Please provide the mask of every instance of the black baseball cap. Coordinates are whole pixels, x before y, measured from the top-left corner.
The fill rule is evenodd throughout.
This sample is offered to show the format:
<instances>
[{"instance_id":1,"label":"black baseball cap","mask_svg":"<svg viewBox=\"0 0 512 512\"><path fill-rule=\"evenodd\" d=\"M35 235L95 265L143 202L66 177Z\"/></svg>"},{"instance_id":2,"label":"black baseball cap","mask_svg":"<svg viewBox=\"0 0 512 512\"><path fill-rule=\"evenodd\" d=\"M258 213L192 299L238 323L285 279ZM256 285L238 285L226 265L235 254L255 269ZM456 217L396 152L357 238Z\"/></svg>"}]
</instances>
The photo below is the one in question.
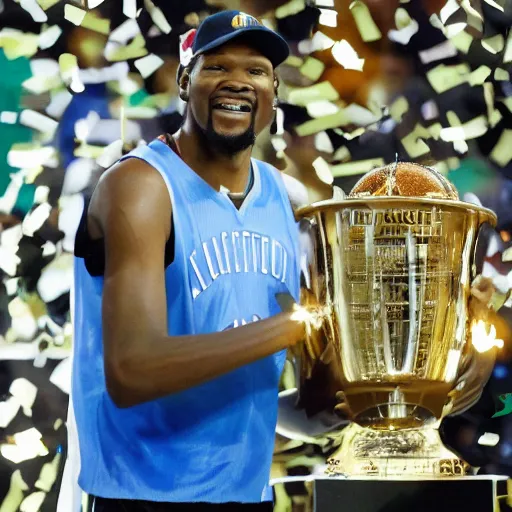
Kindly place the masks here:
<instances>
[{"instance_id":1,"label":"black baseball cap","mask_svg":"<svg viewBox=\"0 0 512 512\"><path fill-rule=\"evenodd\" d=\"M251 46L259 50L263 55L269 59L275 68L288 58L290 52L287 42L277 33L261 24L256 18L237 10L228 10L216 13L205 18L198 28L192 46L192 56L196 56L215 49L230 41L237 39L243 39Z\"/></svg>"}]
</instances>

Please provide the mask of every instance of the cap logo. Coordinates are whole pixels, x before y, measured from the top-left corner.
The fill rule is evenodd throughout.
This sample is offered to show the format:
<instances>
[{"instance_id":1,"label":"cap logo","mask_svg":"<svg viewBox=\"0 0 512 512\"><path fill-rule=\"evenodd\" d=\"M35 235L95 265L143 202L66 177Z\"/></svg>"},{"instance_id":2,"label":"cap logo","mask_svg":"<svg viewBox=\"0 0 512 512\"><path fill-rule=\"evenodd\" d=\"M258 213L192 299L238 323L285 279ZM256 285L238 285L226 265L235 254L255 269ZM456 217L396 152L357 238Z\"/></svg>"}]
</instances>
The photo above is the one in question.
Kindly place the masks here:
<instances>
[{"instance_id":1,"label":"cap logo","mask_svg":"<svg viewBox=\"0 0 512 512\"><path fill-rule=\"evenodd\" d=\"M244 13L240 13L233 17L231 24L234 29L239 29L251 26L257 26L261 25L259 21L254 17Z\"/></svg>"}]
</instances>

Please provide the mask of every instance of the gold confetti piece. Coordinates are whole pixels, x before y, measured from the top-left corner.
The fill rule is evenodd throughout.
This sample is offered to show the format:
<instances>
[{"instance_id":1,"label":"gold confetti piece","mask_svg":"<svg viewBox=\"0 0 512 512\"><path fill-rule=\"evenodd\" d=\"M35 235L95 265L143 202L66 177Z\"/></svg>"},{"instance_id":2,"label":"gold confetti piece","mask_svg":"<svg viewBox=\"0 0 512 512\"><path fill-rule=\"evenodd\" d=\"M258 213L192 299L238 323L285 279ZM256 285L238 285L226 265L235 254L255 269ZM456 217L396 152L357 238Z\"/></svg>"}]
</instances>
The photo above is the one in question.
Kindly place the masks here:
<instances>
[{"instance_id":1,"label":"gold confetti piece","mask_svg":"<svg viewBox=\"0 0 512 512\"><path fill-rule=\"evenodd\" d=\"M503 117L500 111L496 109L494 109L488 119L489 119L489 125L492 129L493 128L500 122Z\"/></svg>"},{"instance_id":2,"label":"gold confetti piece","mask_svg":"<svg viewBox=\"0 0 512 512\"><path fill-rule=\"evenodd\" d=\"M318 23L321 25L327 26L332 28L337 27L337 11L333 10L325 9L321 9L320 7L320 15Z\"/></svg>"},{"instance_id":3,"label":"gold confetti piece","mask_svg":"<svg viewBox=\"0 0 512 512\"><path fill-rule=\"evenodd\" d=\"M37 491L28 495L23 501L20 506L20 512L38 512L40 509L46 497L46 493L41 491Z\"/></svg>"},{"instance_id":4,"label":"gold confetti piece","mask_svg":"<svg viewBox=\"0 0 512 512\"><path fill-rule=\"evenodd\" d=\"M462 8L467 14L467 24L474 28L480 32L483 30L483 18L481 14L471 5L471 0L462 0L460 4Z\"/></svg>"},{"instance_id":5,"label":"gold confetti piece","mask_svg":"<svg viewBox=\"0 0 512 512\"><path fill-rule=\"evenodd\" d=\"M495 54L502 51L505 45L505 41L503 35L499 34L482 40L481 44L484 49L493 54Z\"/></svg>"},{"instance_id":6,"label":"gold confetti piece","mask_svg":"<svg viewBox=\"0 0 512 512\"><path fill-rule=\"evenodd\" d=\"M283 5L279 7L275 10L275 17L278 19L282 19L297 14L305 9L306 5L304 0L291 0Z\"/></svg>"},{"instance_id":7,"label":"gold confetti piece","mask_svg":"<svg viewBox=\"0 0 512 512\"><path fill-rule=\"evenodd\" d=\"M144 0L144 4L146 9L149 13L155 25L165 34L169 34L172 29L160 8L155 6L151 0Z\"/></svg>"},{"instance_id":8,"label":"gold confetti piece","mask_svg":"<svg viewBox=\"0 0 512 512\"><path fill-rule=\"evenodd\" d=\"M314 134L326 130L344 125L348 123L349 119L344 110L341 110L335 114L330 115L308 121L300 125L295 128L296 133L301 137Z\"/></svg>"},{"instance_id":9,"label":"gold confetti piece","mask_svg":"<svg viewBox=\"0 0 512 512\"><path fill-rule=\"evenodd\" d=\"M164 64L164 62L161 58L154 54L150 54L135 61L134 65L140 73L143 78L147 78L152 74Z\"/></svg>"},{"instance_id":10,"label":"gold confetti piece","mask_svg":"<svg viewBox=\"0 0 512 512\"><path fill-rule=\"evenodd\" d=\"M503 58L503 64L508 63L512 61L512 30L509 30L508 36L507 39L506 46Z\"/></svg>"},{"instance_id":11,"label":"gold confetti piece","mask_svg":"<svg viewBox=\"0 0 512 512\"><path fill-rule=\"evenodd\" d=\"M106 49L105 53L106 59L112 62L115 62L144 57L148 52L144 45L145 45L145 41L141 33L139 33L128 46L117 46Z\"/></svg>"},{"instance_id":12,"label":"gold confetti piece","mask_svg":"<svg viewBox=\"0 0 512 512\"><path fill-rule=\"evenodd\" d=\"M466 82L470 71L468 64L461 64L453 66L448 66L441 64L427 72L427 79L436 92L436 93L440 94Z\"/></svg>"},{"instance_id":13,"label":"gold confetti piece","mask_svg":"<svg viewBox=\"0 0 512 512\"><path fill-rule=\"evenodd\" d=\"M494 73L494 79L497 81L509 81L510 77L509 72L506 70L502 68L496 68L496 69Z\"/></svg>"},{"instance_id":14,"label":"gold confetti piece","mask_svg":"<svg viewBox=\"0 0 512 512\"><path fill-rule=\"evenodd\" d=\"M20 470L17 470L12 473L10 481L10 485L9 489L0 504L0 512L16 512L19 510L19 506L23 500L24 496L24 491L27 491L29 488L23 480Z\"/></svg>"},{"instance_id":15,"label":"gold confetti piece","mask_svg":"<svg viewBox=\"0 0 512 512\"><path fill-rule=\"evenodd\" d=\"M4 112L0 112L0 123L10 124L14 124L16 123L18 118L18 114L16 112L2 111Z\"/></svg>"},{"instance_id":16,"label":"gold confetti piece","mask_svg":"<svg viewBox=\"0 0 512 512\"><path fill-rule=\"evenodd\" d=\"M359 174L363 174L377 167L385 166L385 161L381 158L375 158L373 159L364 160L358 161L354 161L333 166L331 168L332 175L335 177L350 176Z\"/></svg>"},{"instance_id":17,"label":"gold confetti piece","mask_svg":"<svg viewBox=\"0 0 512 512\"><path fill-rule=\"evenodd\" d=\"M79 93L86 89L80 79L77 57L75 55L68 53L64 53L59 56L59 65L61 77L64 83L74 92Z\"/></svg>"},{"instance_id":18,"label":"gold confetti piece","mask_svg":"<svg viewBox=\"0 0 512 512\"><path fill-rule=\"evenodd\" d=\"M429 146L423 141L422 136L428 138L430 134L422 125L417 124L413 131L405 137L400 140L405 150L410 158L416 158L425 154L429 152L430 150Z\"/></svg>"},{"instance_id":19,"label":"gold confetti piece","mask_svg":"<svg viewBox=\"0 0 512 512\"><path fill-rule=\"evenodd\" d=\"M389 109L390 116L395 122L400 123L404 114L409 110L409 105L407 99L402 96L395 100Z\"/></svg>"},{"instance_id":20,"label":"gold confetti piece","mask_svg":"<svg viewBox=\"0 0 512 512\"><path fill-rule=\"evenodd\" d=\"M334 179L329 165L324 158L318 157L312 164L318 178L324 183L330 185L333 183Z\"/></svg>"},{"instance_id":21,"label":"gold confetti piece","mask_svg":"<svg viewBox=\"0 0 512 512\"><path fill-rule=\"evenodd\" d=\"M307 104L313 101L324 100L331 101L335 101L339 99L339 93L329 81L324 81L309 87L307 87L294 89L289 92L288 100L291 104L299 106L307 106Z\"/></svg>"},{"instance_id":22,"label":"gold confetti piece","mask_svg":"<svg viewBox=\"0 0 512 512\"><path fill-rule=\"evenodd\" d=\"M337 149L333 156L333 160L336 161L343 162L347 162L351 160L351 155L347 147L345 146L341 146L341 147Z\"/></svg>"},{"instance_id":23,"label":"gold confetti piece","mask_svg":"<svg viewBox=\"0 0 512 512\"><path fill-rule=\"evenodd\" d=\"M284 63L285 64L292 67L301 67L305 61L299 57L292 55L290 55L286 60Z\"/></svg>"},{"instance_id":24,"label":"gold confetti piece","mask_svg":"<svg viewBox=\"0 0 512 512\"><path fill-rule=\"evenodd\" d=\"M350 4L349 8L356 23L356 25L363 41L366 42L372 42L381 39L382 35L379 29L375 23L366 4L359 0L355 0Z\"/></svg>"},{"instance_id":25,"label":"gold confetti piece","mask_svg":"<svg viewBox=\"0 0 512 512\"><path fill-rule=\"evenodd\" d=\"M345 40L341 40L334 45L332 49L332 54L336 61L346 69L351 69L359 71L362 71L364 64L364 59L360 59L355 51L349 43Z\"/></svg>"},{"instance_id":26,"label":"gold confetti piece","mask_svg":"<svg viewBox=\"0 0 512 512\"><path fill-rule=\"evenodd\" d=\"M62 0L37 0L41 8L46 11L47 10L55 5L61 1Z\"/></svg>"},{"instance_id":27,"label":"gold confetti piece","mask_svg":"<svg viewBox=\"0 0 512 512\"><path fill-rule=\"evenodd\" d=\"M441 123L438 122L433 124L428 127L428 131L431 137L435 140L439 140L441 131L443 127L442 127Z\"/></svg>"},{"instance_id":28,"label":"gold confetti piece","mask_svg":"<svg viewBox=\"0 0 512 512\"><path fill-rule=\"evenodd\" d=\"M110 31L110 20L100 18L92 12L87 12L81 23L82 27L99 33L105 35L109 35Z\"/></svg>"},{"instance_id":29,"label":"gold confetti piece","mask_svg":"<svg viewBox=\"0 0 512 512\"><path fill-rule=\"evenodd\" d=\"M39 4L34 0L20 0L20 5L23 9L29 13L34 21L40 23L45 22L49 19L46 14Z\"/></svg>"},{"instance_id":30,"label":"gold confetti piece","mask_svg":"<svg viewBox=\"0 0 512 512\"><path fill-rule=\"evenodd\" d=\"M453 46L462 53L467 54L474 40L473 36L464 30L461 30L456 34L450 37L450 41Z\"/></svg>"},{"instance_id":31,"label":"gold confetti piece","mask_svg":"<svg viewBox=\"0 0 512 512\"><path fill-rule=\"evenodd\" d=\"M440 135L441 139L447 142L454 142L460 140L468 140L480 137L487 132L488 126L486 117L482 115L475 118L459 126L454 126L442 129Z\"/></svg>"},{"instance_id":32,"label":"gold confetti piece","mask_svg":"<svg viewBox=\"0 0 512 512\"><path fill-rule=\"evenodd\" d=\"M52 47L56 42L62 33L62 29L57 25L53 25L42 30L39 36L39 48L43 50Z\"/></svg>"},{"instance_id":33,"label":"gold confetti piece","mask_svg":"<svg viewBox=\"0 0 512 512\"><path fill-rule=\"evenodd\" d=\"M316 118L322 117L334 114L339 111L339 107L333 103L325 100L320 100L318 101L313 101L307 104L306 106L308 113L311 117Z\"/></svg>"},{"instance_id":34,"label":"gold confetti piece","mask_svg":"<svg viewBox=\"0 0 512 512\"><path fill-rule=\"evenodd\" d=\"M105 148L102 146L95 146L82 143L74 151L74 156L81 158L86 158L97 159L102 153Z\"/></svg>"},{"instance_id":35,"label":"gold confetti piece","mask_svg":"<svg viewBox=\"0 0 512 512\"><path fill-rule=\"evenodd\" d=\"M34 76L26 80L22 83L22 87L28 91L34 94L38 95L55 89L62 85L62 81L59 75L55 76L46 76Z\"/></svg>"},{"instance_id":36,"label":"gold confetti piece","mask_svg":"<svg viewBox=\"0 0 512 512\"><path fill-rule=\"evenodd\" d=\"M79 8L71 4L66 4L64 11L64 18L72 23L77 26L80 26L85 17L87 13L86 11Z\"/></svg>"},{"instance_id":37,"label":"gold confetti piece","mask_svg":"<svg viewBox=\"0 0 512 512\"><path fill-rule=\"evenodd\" d=\"M502 261L505 262L512 262L512 247L510 247L504 251L502 255Z\"/></svg>"},{"instance_id":38,"label":"gold confetti piece","mask_svg":"<svg viewBox=\"0 0 512 512\"><path fill-rule=\"evenodd\" d=\"M125 113L127 118L134 119L150 119L155 117L159 114L156 109L147 107L138 106L136 107L129 107L125 109Z\"/></svg>"},{"instance_id":39,"label":"gold confetti piece","mask_svg":"<svg viewBox=\"0 0 512 512\"><path fill-rule=\"evenodd\" d=\"M35 487L49 493L56 480L58 472L61 455L60 453L57 453L52 461L52 462L44 464L39 475L38 479L35 484Z\"/></svg>"},{"instance_id":40,"label":"gold confetti piece","mask_svg":"<svg viewBox=\"0 0 512 512\"><path fill-rule=\"evenodd\" d=\"M38 36L34 34L24 33L22 31L11 29L2 29L0 32L0 47L3 47L5 55L8 60L13 60L22 57L27 57L29 58L36 54L38 50Z\"/></svg>"},{"instance_id":41,"label":"gold confetti piece","mask_svg":"<svg viewBox=\"0 0 512 512\"><path fill-rule=\"evenodd\" d=\"M485 65L480 65L477 69L470 73L469 78L469 83L471 86L482 85L491 74L491 69Z\"/></svg>"},{"instance_id":42,"label":"gold confetti piece","mask_svg":"<svg viewBox=\"0 0 512 512\"><path fill-rule=\"evenodd\" d=\"M504 12L504 7L503 7L500 5L494 0L484 0L484 2L493 7L501 11L502 12Z\"/></svg>"},{"instance_id":43,"label":"gold confetti piece","mask_svg":"<svg viewBox=\"0 0 512 512\"><path fill-rule=\"evenodd\" d=\"M132 19L136 19L137 9L136 0L123 0L123 14L127 17Z\"/></svg>"},{"instance_id":44,"label":"gold confetti piece","mask_svg":"<svg viewBox=\"0 0 512 512\"><path fill-rule=\"evenodd\" d=\"M315 58L311 57L307 57L304 63L300 68L300 72L305 76L314 82L315 82L320 78L323 73L325 69L325 64L321 61Z\"/></svg>"},{"instance_id":45,"label":"gold confetti piece","mask_svg":"<svg viewBox=\"0 0 512 512\"><path fill-rule=\"evenodd\" d=\"M511 162L512 158L512 130L508 129L504 129L497 143L490 154L490 158L501 167L505 167Z\"/></svg>"}]
</instances>

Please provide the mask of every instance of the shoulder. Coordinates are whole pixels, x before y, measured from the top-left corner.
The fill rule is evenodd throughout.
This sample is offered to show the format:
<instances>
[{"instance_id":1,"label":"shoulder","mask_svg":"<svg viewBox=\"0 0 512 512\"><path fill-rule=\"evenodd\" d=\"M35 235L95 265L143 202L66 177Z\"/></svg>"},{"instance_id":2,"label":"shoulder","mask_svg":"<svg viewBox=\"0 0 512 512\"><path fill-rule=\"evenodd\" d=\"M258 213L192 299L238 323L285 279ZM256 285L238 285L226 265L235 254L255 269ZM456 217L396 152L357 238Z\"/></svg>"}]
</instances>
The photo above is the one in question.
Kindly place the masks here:
<instances>
[{"instance_id":1,"label":"shoulder","mask_svg":"<svg viewBox=\"0 0 512 512\"><path fill-rule=\"evenodd\" d=\"M307 188L297 179L281 171L269 164L257 160L258 164L271 170L278 180L280 180L283 184L293 209L297 209L310 203Z\"/></svg>"}]
</instances>

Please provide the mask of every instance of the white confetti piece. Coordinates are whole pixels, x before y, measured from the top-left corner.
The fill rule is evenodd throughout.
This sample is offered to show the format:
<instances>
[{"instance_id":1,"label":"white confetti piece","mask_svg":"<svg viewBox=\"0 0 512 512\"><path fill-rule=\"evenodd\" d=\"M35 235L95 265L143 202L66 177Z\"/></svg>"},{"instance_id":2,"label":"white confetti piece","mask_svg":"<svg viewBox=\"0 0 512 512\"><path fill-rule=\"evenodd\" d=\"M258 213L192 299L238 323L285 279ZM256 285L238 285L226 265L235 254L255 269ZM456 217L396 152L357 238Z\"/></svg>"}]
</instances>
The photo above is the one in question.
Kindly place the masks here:
<instances>
[{"instance_id":1,"label":"white confetti piece","mask_svg":"<svg viewBox=\"0 0 512 512\"><path fill-rule=\"evenodd\" d=\"M364 59L360 59L355 51L349 43L345 40L341 40L334 45L332 49L332 54L336 61L346 69L351 69L355 70L362 71L364 64Z\"/></svg>"},{"instance_id":2,"label":"white confetti piece","mask_svg":"<svg viewBox=\"0 0 512 512\"><path fill-rule=\"evenodd\" d=\"M106 169L110 167L117 161L121 158L122 154L123 144L123 140L116 140L110 144L103 150L101 154L96 160L97 164Z\"/></svg>"},{"instance_id":3,"label":"white confetti piece","mask_svg":"<svg viewBox=\"0 0 512 512\"><path fill-rule=\"evenodd\" d=\"M354 19L360 35L364 42L371 42L376 41L382 38L382 34L372 18L369 8L365 3L359 0L355 0L348 6Z\"/></svg>"},{"instance_id":4,"label":"white confetti piece","mask_svg":"<svg viewBox=\"0 0 512 512\"><path fill-rule=\"evenodd\" d=\"M82 193L67 197L61 197L59 203L60 212L58 224L59 230L64 232L63 249L69 252L69 255L62 255L56 260L54 260L55 264L50 268L54 268L58 261L58 270L63 272L61 279L60 285L54 285L55 294L64 287L69 291L72 279L72 259L66 259L73 253L74 247L74 241L84 207L84 201Z\"/></svg>"},{"instance_id":5,"label":"white confetti piece","mask_svg":"<svg viewBox=\"0 0 512 512\"><path fill-rule=\"evenodd\" d=\"M151 0L144 0L144 4L146 9L149 13L153 21L158 28L165 34L169 34L172 29L160 8L155 6Z\"/></svg>"},{"instance_id":6,"label":"white confetti piece","mask_svg":"<svg viewBox=\"0 0 512 512\"><path fill-rule=\"evenodd\" d=\"M26 215L22 223L23 234L27 236L32 236L44 223L48 218L51 212L51 205L46 203L38 206L33 211Z\"/></svg>"},{"instance_id":7,"label":"white confetti piece","mask_svg":"<svg viewBox=\"0 0 512 512\"><path fill-rule=\"evenodd\" d=\"M275 11L275 17L278 19L282 19L297 14L305 9L306 5L305 0L290 0L290 1L279 7Z\"/></svg>"},{"instance_id":8,"label":"white confetti piece","mask_svg":"<svg viewBox=\"0 0 512 512\"><path fill-rule=\"evenodd\" d=\"M90 110L87 115L87 116L76 121L74 127L75 136L78 141L83 142L87 142L90 134L91 134L100 120L99 114L95 111Z\"/></svg>"},{"instance_id":9,"label":"white confetti piece","mask_svg":"<svg viewBox=\"0 0 512 512\"><path fill-rule=\"evenodd\" d=\"M123 0L123 14L127 17L133 19L135 19L137 14L137 9L136 0Z\"/></svg>"},{"instance_id":10,"label":"white confetti piece","mask_svg":"<svg viewBox=\"0 0 512 512\"><path fill-rule=\"evenodd\" d=\"M316 174L319 179L324 183L331 185L334 180L329 164L322 157L318 157L312 164Z\"/></svg>"},{"instance_id":11,"label":"white confetti piece","mask_svg":"<svg viewBox=\"0 0 512 512\"><path fill-rule=\"evenodd\" d=\"M59 60L59 64L60 72L62 79L67 86L74 92L78 93L82 92L86 89L80 79L79 72L77 57L74 55L69 53L65 53L60 55Z\"/></svg>"},{"instance_id":12,"label":"white confetti piece","mask_svg":"<svg viewBox=\"0 0 512 512\"><path fill-rule=\"evenodd\" d=\"M81 25L87 13L86 11L79 8L71 4L66 4L64 10L64 18L72 23L77 26Z\"/></svg>"},{"instance_id":13,"label":"white confetti piece","mask_svg":"<svg viewBox=\"0 0 512 512\"><path fill-rule=\"evenodd\" d=\"M512 262L512 247L510 247L504 251L502 255L502 261L505 262ZM511 156L512 158L512 155Z\"/></svg>"},{"instance_id":14,"label":"white confetti piece","mask_svg":"<svg viewBox=\"0 0 512 512\"><path fill-rule=\"evenodd\" d=\"M318 7L335 7L335 5L334 0L315 0L315 5Z\"/></svg>"},{"instance_id":15,"label":"white confetti piece","mask_svg":"<svg viewBox=\"0 0 512 512\"><path fill-rule=\"evenodd\" d=\"M45 12L35 0L20 0L20 4L23 9L29 13L34 21L40 23L47 22L48 18Z\"/></svg>"},{"instance_id":16,"label":"white confetti piece","mask_svg":"<svg viewBox=\"0 0 512 512\"><path fill-rule=\"evenodd\" d=\"M334 150L330 137L328 136L327 132L323 131L316 134L315 137L315 148L320 152L332 154Z\"/></svg>"},{"instance_id":17,"label":"white confetti piece","mask_svg":"<svg viewBox=\"0 0 512 512\"><path fill-rule=\"evenodd\" d=\"M62 190L63 196L75 194L85 189L89 185L93 172L96 167L94 160L81 158L76 159L67 167L64 179Z\"/></svg>"},{"instance_id":18,"label":"white confetti piece","mask_svg":"<svg viewBox=\"0 0 512 512\"><path fill-rule=\"evenodd\" d=\"M510 30L507 38L506 47L504 52L503 61L504 64L512 61L512 30Z\"/></svg>"},{"instance_id":19,"label":"white confetti piece","mask_svg":"<svg viewBox=\"0 0 512 512\"><path fill-rule=\"evenodd\" d=\"M500 5L494 0L484 0L484 2L502 12L504 12L504 7Z\"/></svg>"},{"instance_id":20,"label":"white confetti piece","mask_svg":"<svg viewBox=\"0 0 512 512\"><path fill-rule=\"evenodd\" d=\"M38 479L35 484L35 487L49 493L56 480L58 472L60 465L61 454L57 453L52 461L52 462L44 464L39 475Z\"/></svg>"},{"instance_id":21,"label":"white confetti piece","mask_svg":"<svg viewBox=\"0 0 512 512\"><path fill-rule=\"evenodd\" d=\"M318 23L325 26L332 27L337 27L337 15L338 15L337 11L328 9L320 9L320 15Z\"/></svg>"},{"instance_id":22,"label":"white confetti piece","mask_svg":"<svg viewBox=\"0 0 512 512\"><path fill-rule=\"evenodd\" d=\"M19 116L19 122L23 125L29 127L47 135L52 139L58 127L58 122L38 112L28 109L22 111Z\"/></svg>"},{"instance_id":23,"label":"white confetti piece","mask_svg":"<svg viewBox=\"0 0 512 512\"><path fill-rule=\"evenodd\" d=\"M481 14L471 5L471 0L461 0L460 4L463 10L466 12L468 25L474 28L480 32L483 30L483 18Z\"/></svg>"},{"instance_id":24,"label":"white confetti piece","mask_svg":"<svg viewBox=\"0 0 512 512\"><path fill-rule=\"evenodd\" d=\"M351 160L351 156L350 152L346 146L341 146L341 147L337 149L333 156L333 161L340 162L347 162Z\"/></svg>"},{"instance_id":25,"label":"white confetti piece","mask_svg":"<svg viewBox=\"0 0 512 512\"><path fill-rule=\"evenodd\" d=\"M45 112L52 117L56 119L60 119L62 115L68 106L74 96L67 90L65 89L60 91L54 92L51 96L51 100L48 106L46 107Z\"/></svg>"},{"instance_id":26,"label":"white confetti piece","mask_svg":"<svg viewBox=\"0 0 512 512\"><path fill-rule=\"evenodd\" d=\"M312 52L318 51L322 51L330 48L335 45L335 41L321 32L322 31L317 31L311 40L312 48Z\"/></svg>"},{"instance_id":27,"label":"white confetti piece","mask_svg":"<svg viewBox=\"0 0 512 512\"><path fill-rule=\"evenodd\" d=\"M0 123L11 124L15 124L17 121L18 117L18 113L14 112L4 111L0 113Z\"/></svg>"},{"instance_id":28,"label":"white confetti piece","mask_svg":"<svg viewBox=\"0 0 512 512\"><path fill-rule=\"evenodd\" d=\"M440 20L443 25L445 25L447 21L453 13L454 14L460 8L459 3L455 0L448 0L444 6L442 8L440 12Z\"/></svg>"},{"instance_id":29,"label":"white confetti piece","mask_svg":"<svg viewBox=\"0 0 512 512\"><path fill-rule=\"evenodd\" d=\"M21 406L18 400L14 397L10 397L5 401L0 402L0 428L6 428L16 416Z\"/></svg>"},{"instance_id":30,"label":"white confetti piece","mask_svg":"<svg viewBox=\"0 0 512 512\"><path fill-rule=\"evenodd\" d=\"M50 382L59 388L60 390L69 395L71 387L71 375L72 369L71 358L66 358L60 362L52 373L50 377Z\"/></svg>"},{"instance_id":31,"label":"white confetti piece","mask_svg":"<svg viewBox=\"0 0 512 512\"><path fill-rule=\"evenodd\" d=\"M405 9L401 8L398 8L395 13L395 23L398 29L396 30L393 29L388 32L388 36L391 40L399 43L405 45L409 43L411 38L419 31L419 26L418 22L410 17Z\"/></svg>"},{"instance_id":32,"label":"white confetti piece","mask_svg":"<svg viewBox=\"0 0 512 512\"><path fill-rule=\"evenodd\" d=\"M103 3L106 0L88 0L87 5L88 5L88 9L94 9Z\"/></svg>"},{"instance_id":33,"label":"white confetti piece","mask_svg":"<svg viewBox=\"0 0 512 512\"><path fill-rule=\"evenodd\" d=\"M18 378L13 381L9 389L10 394L15 398L23 409L23 413L28 417L32 417L32 408L36 398L38 389L33 383L24 378Z\"/></svg>"},{"instance_id":34,"label":"white confetti piece","mask_svg":"<svg viewBox=\"0 0 512 512\"><path fill-rule=\"evenodd\" d=\"M322 100L308 102L306 106L308 114L314 118L318 118L334 114L335 114L341 109L336 105L330 101Z\"/></svg>"},{"instance_id":35,"label":"white confetti piece","mask_svg":"<svg viewBox=\"0 0 512 512\"><path fill-rule=\"evenodd\" d=\"M140 29L138 25L136 20L130 19L124 22L118 27L112 31L109 37L109 41L118 43L122 45L126 45L130 39L132 39L140 33Z\"/></svg>"},{"instance_id":36,"label":"white confetti piece","mask_svg":"<svg viewBox=\"0 0 512 512\"><path fill-rule=\"evenodd\" d=\"M444 128L441 131L440 135L441 139L447 142L454 142L460 140L468 140L480 137L487 132L488 128L486 116L479 116L459 126L455 126Z\"/></svg>"},{"instance_id":37,"label":"white confetti piece","mask_svg":"<svg viewBox=\"0 0 512 512\"><path fill-rule=\"evenodd\" d=\"M42 30L39 36L39 40L38 44L40 49L44 50L49 48L53 46L57 41L62 33L61 27L57 25L53 25Z\"/></svg>"},{"instance_id":38,"label":"white confetti piece","mask_svg":"<svg viewBox=\"0 0 512 512\"><path fill-rule=\"evenodd\" d=\"M134 64L137 69L143 78L147 78L151 75L165 63L161 58L154 54L150 54L135 61Z\"/></svg>"}]
</instances>

